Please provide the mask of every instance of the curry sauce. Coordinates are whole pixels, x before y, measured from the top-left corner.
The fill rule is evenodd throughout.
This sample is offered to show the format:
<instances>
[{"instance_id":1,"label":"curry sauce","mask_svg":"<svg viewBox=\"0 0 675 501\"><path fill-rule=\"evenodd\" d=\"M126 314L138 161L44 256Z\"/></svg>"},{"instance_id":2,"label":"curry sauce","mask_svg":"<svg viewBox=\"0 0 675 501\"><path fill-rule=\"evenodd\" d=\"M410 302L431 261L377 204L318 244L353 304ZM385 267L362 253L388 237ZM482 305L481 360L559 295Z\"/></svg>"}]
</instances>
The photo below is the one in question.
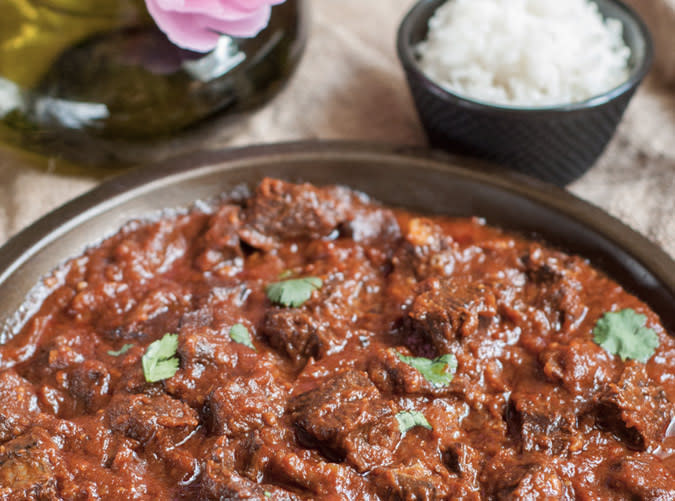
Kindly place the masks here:
<instances>
[{"instance_id":1,"label":"curry sauce","mask_svg":"<svg viewBox=\"0 0 675 501\"><path fill-rule=\"evenodd\" d=\"M650 308L579 256L567 255L540 242L492 228L479 219L424 216L382 206L343 187L316 187L265 178L253 194L149 222L136 221L67 264L38 312L0 350L0 499L83 500L179 499L530 500L670 500L675 499L675 440L668 431L675 414L675 343ZM634 332L652 335L656 346L643 361L614 353L596 334L607 313L628 312L643 323Z\"/></svg>"}]
</instances>

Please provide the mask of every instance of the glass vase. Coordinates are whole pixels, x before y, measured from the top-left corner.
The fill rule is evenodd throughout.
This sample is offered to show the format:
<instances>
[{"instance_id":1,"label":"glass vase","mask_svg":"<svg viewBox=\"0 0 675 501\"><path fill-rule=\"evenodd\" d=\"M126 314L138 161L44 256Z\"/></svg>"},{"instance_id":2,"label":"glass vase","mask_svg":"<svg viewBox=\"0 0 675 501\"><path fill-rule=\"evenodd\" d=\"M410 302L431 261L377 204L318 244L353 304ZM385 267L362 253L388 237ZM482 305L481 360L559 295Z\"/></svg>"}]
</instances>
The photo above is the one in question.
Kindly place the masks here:
<instances>
[{"instance_id":1,"label":"glass vase","mask_svg":"<svg viewBox=\"0 0 675 501\"><path fill-rule=\"evenodd\" d=\"M0 141L18 148L64 158L82 165L115 166L154 161L186 150L199 148L209 137L231 129L249 113L272 98L292 74L303 51L306 35L305 3L301 0L289 0L273 8L269 26L254 38L240 40L223 35L214 51L204 54L184 50L172 44L154 24L147 11L143 0L5 0L0 22Z\"/></svg>"}]
</instances>

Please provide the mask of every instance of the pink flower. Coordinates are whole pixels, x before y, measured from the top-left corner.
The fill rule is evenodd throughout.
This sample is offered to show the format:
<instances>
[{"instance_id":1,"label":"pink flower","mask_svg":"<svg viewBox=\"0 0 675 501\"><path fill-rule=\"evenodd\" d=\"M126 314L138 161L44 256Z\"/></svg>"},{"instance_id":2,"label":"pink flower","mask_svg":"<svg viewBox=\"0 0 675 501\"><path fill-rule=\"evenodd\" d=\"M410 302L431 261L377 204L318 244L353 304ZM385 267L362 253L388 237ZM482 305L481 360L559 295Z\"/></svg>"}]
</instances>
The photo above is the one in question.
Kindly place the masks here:
<instances>
[{"instance_id":1,"label":"pink flower","mask_svg":"<svg viewBox=\"0 0 675 501\"><path fill-rule=\"evenodd\" d=\"M225 34L236 37L253 37L266 27L269 21L272 5L281 3L285 0L145 0L148 10L159 27L173 43L183 48L200 52L207 52L214 49L221 34Z\"/></svg>"}]
</instances>

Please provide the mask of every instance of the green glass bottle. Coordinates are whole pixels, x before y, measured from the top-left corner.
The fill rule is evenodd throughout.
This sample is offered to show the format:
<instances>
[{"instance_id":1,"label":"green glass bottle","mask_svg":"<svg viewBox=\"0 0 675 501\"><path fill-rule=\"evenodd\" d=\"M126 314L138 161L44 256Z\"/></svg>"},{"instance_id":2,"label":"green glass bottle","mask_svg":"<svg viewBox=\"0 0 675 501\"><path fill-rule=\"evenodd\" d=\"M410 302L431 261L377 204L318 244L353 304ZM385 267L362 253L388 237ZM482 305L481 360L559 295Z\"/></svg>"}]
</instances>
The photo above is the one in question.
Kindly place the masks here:
<instances>
[{"instance_id":1,"label":"green glass bottle","mask_svg":"<svg viewBox=\"0 0 675 501\"><path fill-rule=\"evenodd\" d=\"M307 21L304 0L289 0L274 7L269 26L253 39L238 39L222 36L216 49L206 54L191 52L175 46L157 28L148 14L143 0L6 0L0 20L0 140L23 149L59 156L83 165L126 165L153 160L197 146L211 132L241 121L244 115L269 100L292 74L304 48Z\"/></svg>"}]
</instances>

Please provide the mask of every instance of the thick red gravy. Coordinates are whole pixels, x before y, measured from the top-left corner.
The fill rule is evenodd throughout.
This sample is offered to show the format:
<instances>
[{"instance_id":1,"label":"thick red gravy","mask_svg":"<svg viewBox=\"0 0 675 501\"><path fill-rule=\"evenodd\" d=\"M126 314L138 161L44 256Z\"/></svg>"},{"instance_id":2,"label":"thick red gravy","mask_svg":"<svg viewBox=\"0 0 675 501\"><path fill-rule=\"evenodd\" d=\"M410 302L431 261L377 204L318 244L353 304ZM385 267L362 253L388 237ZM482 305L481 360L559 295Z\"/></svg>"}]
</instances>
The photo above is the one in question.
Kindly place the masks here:
<instances>
[{"instance_id":1,"label":"thick red gravy","mask_svg":"<svg viewBox=\"0 0 675 501\"><path fill-rule=\"evenodd\" d=\"M0 499L89 500L174 499L543 500L675 500L675 440L667 437L675 400L675 344L650 308L584 260L488 226L478 220L425 216L384 208L342 187L319 188L265 179L250 198L149 223L134 223L66 265L66 276L17 336L0 348ZM593 342L593 328L604 313L627 308L647 316L647 325L658 334L660 345L648 362L623 361ZM179 368L173 377L148 384L140 361L149 344L169 333L177 333ZM296 308L271 303L265 288L282 277L318 277L323 284ZM453 380L445 386L433 384L398 355L433 358L452 353L458 363ZM415 426L403 434L397 416L405 410L424 416L429 426ZM228 332L237 323L247 328L255 349L232 340ZM125 354L109 354L131 344Z\"/></svg>"}]
</instances>

